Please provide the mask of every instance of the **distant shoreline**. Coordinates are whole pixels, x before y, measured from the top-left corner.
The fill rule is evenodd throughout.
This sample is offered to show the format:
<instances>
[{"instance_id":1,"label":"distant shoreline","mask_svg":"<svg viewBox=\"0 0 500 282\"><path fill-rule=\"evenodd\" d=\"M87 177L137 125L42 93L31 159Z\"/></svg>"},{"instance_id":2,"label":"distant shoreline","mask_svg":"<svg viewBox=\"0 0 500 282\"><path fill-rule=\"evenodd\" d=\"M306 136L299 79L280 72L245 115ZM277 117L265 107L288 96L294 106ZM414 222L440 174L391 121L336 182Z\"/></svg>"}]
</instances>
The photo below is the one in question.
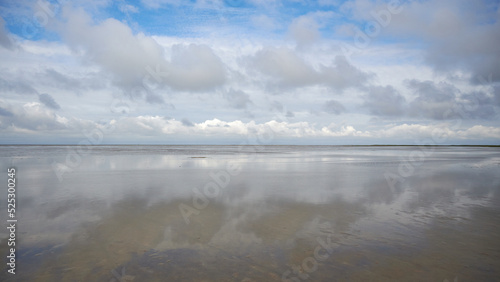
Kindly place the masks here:
<instances>
[{"instance_id":1,"label":"distant shoreline","mask_svg":"<svg viewBox=\"0 0 500 282\"><path fill-rule=\"evenodd\" d=\"M313 147L323 147L327 146L336 147L500 147L500 145L455 145L411 145L399 144L395 145L387 144L356 145L321 145L315 144L311 145L305 144L279 144L257 145L248 144L244 145L240 144L102 144L94 145L86 144L85 146L99 147L112 146L194 146L244 146L264 146L268 147L275 146L282 146ZM82 146L77 144L0 144L0 148L2 146Z\"/></svg>"}]
</instances>

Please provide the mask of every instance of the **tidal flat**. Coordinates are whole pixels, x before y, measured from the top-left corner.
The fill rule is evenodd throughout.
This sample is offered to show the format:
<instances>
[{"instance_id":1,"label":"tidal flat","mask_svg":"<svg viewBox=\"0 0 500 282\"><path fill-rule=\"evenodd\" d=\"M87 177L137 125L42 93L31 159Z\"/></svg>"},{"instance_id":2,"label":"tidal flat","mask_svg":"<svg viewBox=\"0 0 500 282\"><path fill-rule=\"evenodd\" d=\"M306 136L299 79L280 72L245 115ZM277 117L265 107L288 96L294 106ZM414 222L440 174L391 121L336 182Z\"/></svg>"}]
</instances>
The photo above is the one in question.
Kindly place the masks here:
<instances>
[{"instance_id":1,"label":"tidal flat","mask_svg":"<svg viewBox=\"0 0 500 282\"><path fill-rule=\"evenodd\" d=\"M93 146L83 149L76 146L0 146L0 182L4 188L0 198L0 219L7 226L7 168L16 168L16 275L9 274L4 262L0 281L337 281L497 281L500 277L500 147L446 146L168 146L120 145L116 146ZM0 252L7 263L9 232L3 227L0 231Z\"/></svg>"}]
</instances>

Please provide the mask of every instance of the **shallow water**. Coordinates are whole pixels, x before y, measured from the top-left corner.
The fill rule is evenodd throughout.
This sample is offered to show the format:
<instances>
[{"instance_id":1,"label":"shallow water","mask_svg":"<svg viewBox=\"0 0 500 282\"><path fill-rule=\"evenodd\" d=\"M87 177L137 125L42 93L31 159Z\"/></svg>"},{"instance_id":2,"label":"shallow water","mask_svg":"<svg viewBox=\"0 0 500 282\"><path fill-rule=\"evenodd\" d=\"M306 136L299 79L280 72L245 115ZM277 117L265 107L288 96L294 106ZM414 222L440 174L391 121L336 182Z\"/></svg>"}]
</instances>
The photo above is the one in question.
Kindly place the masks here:
<instances>
[{"instance_id":1,"label":"shallow water","mask_svg":"<svg viewBox=\"0 0 500 282\"><path fill-rule=\"evenodd\" d=\"M16 275L7 274L5 265L0 277L1 281L246 281L419 281L496 281L500 276L500 147L326 146L98 146L85 149L73 146L0 146L0 182L5 189L1 195L0 218L7 227L7 168L15 166L17 181ZM0 229L0 250L6 260L8 231Z\"/></svg>"}]
</instances>

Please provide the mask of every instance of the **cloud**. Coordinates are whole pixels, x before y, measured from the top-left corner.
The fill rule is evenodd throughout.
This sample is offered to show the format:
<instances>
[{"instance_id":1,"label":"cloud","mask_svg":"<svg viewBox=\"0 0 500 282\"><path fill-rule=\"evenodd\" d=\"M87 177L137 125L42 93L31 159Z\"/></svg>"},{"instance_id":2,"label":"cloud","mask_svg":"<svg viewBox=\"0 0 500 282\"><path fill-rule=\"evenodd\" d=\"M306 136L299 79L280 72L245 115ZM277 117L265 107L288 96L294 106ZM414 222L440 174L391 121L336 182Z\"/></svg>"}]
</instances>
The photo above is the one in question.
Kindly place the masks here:
<instances>
[{"instance_id":1,"label":"cloud","mask_svg":"<svg viewBox=\"0 0 500 282\"><path fill-rule=\"evenodd\" d=\"M113 128L112 134L105 140L112 140L113 136L123 138L137 138L132 140L138 140L145 137L150 142L164 141L166 137L178 138L184 136L189 136L189 140L203 140L211 137L224 139L233 137L250 139L254 136L269 136L273 141L282 138L319 138L348 137L355 137L368 142L387 141L422 140L426 138L434 138L437 134L441 139L438 144L447 144L464 140L500 140L500 127L477 125L468 128L454 129L447 123L422 125L418 124L412 124L390 125L382 129L360 130L351 125L332 125L320 127L308 122L295 122L271 120L266 122L256 123L255 121L243 122L239 120L227 121L216 119L206 120L202 122L194 123L185 118L178 120L161 116L143 116L123 117L110 121ZM104 129L104 125L88 120L81 120L62 116L36 102L27 103L21 106L12 106L0 101L0 129L5 133L15 133L26 138L42 132L55 136L63 133L66 137L74 136L81 137L81 132L89 132L94 129Z\"/></svg>"},{"instance_id":2,"label":"cloud","mask_svg":"<svg viewBox=\"0 0 500 282\"><path fill-rule=\"evenodd\" d=\"M463 112L465 112L464 117L475 119L494 119L497 114L498 104L495 96L491 96L484 92L478 91L468 93L460 95L460 104L463 109Z\"/></svg>"},{"instance_id":3,"label":"cloud","mask_svg":"<svg viewBox=\"0 0 500 282\"><path fill-rule=\"evenodd\" d=\"M341 4L343 2L340 0L318 0L318 4L321 6L337 6Z\"/></svg>"},{"instance_id":4,"label":"cloud","mask_svg":"<svg viewBox=\"0 0 500 282\"><path fill-rule=\"evenodd\" d=\"M331 11L318 11L316 12L311 12L301 16L294 18L288 29L289 34L296 42L299 48L304 48L316 42L321 38L321 34L319 29L325 26L325 21L326 21L334 16L334 13Z\"/></svg>"},{"instance_id":5,"label":"cloud","mask_svg":"<svg viewBox=\"0 0 500 282\"><path fill-rule=\"evenodd\" d=\"M0 46L0 92L4 101L0 105L0 134L7 139L12 132L53 136L60 134L81 135L81 128L96 127L113 119L117 126L116 140L162 141L183 135L188 140L201 140L206 136L224 142L226 136L238 136L241 140L256 132L275 131L277 136L333 141L338 137L352 138L343 140L399 140L429 136L435 128L444 128L452 122L461 121L464 128L448 132L457 140L478 140L474 134L490 139L497 134L496 124L500 114L500 90L496 78L498 62L498 2L451 0L402 1L402 13L393 14L377 36L371 36L371 45L345 58L338 47L355 38L329 32L348 25L365 28L368 21L376 20L374 14L388 8L384 0L314 1L306 3L256 0L246 1L202 0L192 1L148 0L128 6L123 0L115 3L98 0L88 5L81 1L53 4L55 15L30 39L26 39L14 21L44 10L36 4L19 9L10 4L2 15L8 23L0 21L0 42L1 46L20 45L15 52ZM328 125L333 117L340 125Z\"/></svg>"},{"instance_id":6,"label":"cloud","mask_svg":"<svg viewBox=\"0 0 500 282\"><path fill-rule=\"evenodd\" d=\"M183 118L181 121L182 125L189 127L193 127L194 125L193 123L186 118Z\"/></svg>"},{"instance_id":7,"label":"cloud","mask_svg":"<svg viewBox=\"0 0 500 282\"><path fill-rule=\"evenodd\" d=\"M295 87L310 85L319 82L317 72L295 53L291 49L283 48L267 47L257 52L253 58L251 58L252 67L256 68L264 74L271 78L276 83L282 86Z\"/></svg>"},{"instance_id":8,"label":"cloud","mask_svg":"<svg viewBox=\"0 0 500 282\"><path fill-rule=\"evenodd\" d=\"M141 33L134 35L129 27L117 20L112 18L107 19L99 24L93 24L92 20L88 14L81 9L75 10L66 5L62 12L67 21L61 24L59 28L64 38L70 46L76 50L83 51L87 59L98 64L104 69L112 73L115 77L115 82L124 87L129 87L140 86L146 73L146 66L154 66L161 65L166 63L163 57L163 50L154 40Z\"/></svg>"},{"instance_id":9,"label":"cloud","mask_svg":"<svg viewBox=\"0 0 500 282\"><path fill-rule=\"evenodd\" d=\"M472 127L465 130L462 130L457 132L457 136L462 139L483 139L488 138L500 140L500 128L491 126L476 125Z\"/></svg>"},{"instance_id":10,"label":"cloud","mask_svg":"<svg viewBox=\"0 0 500 282\"><path fill-rule=\"evenodd\" d=\"M74 9L67 6L62 9L66 22L59 25L58 29L62 34L65 41L77 52L83 52L86 59L97 64L106 71L113 75L113 82L131 96L142 96L151 102L162 102L158 93L162 93L165 86L178 90L187 91L207 91L221 85L225 82L225 68L222 62L208 46L195 44L177 44L172 47L170 62L164 58L164 49L152 38L147 36L142 33L134 34L127 25L113 18L109 18L95 25L90 16L84 11L80 9Z\"/></svg>"},{"instance_id":11,"label":"cloud","mask_svg":"<svg viewBox=\"0 0 500 282\"><path fill-rule=\"evenodd\" d=\"M289 27L289 33L293 39L297 42L298 46L306 46L311 44L318 40L321 36L319 30L318 31L319 26L313 16L309 15L303 15L293 20Z\"/></svg>"},{"instance_id":12,"label":"cloud","mask_svg":"<svg viewBox=\"0 0 500 282\"><path fill-rule=\"evenodd\" d=\"M431 45L426 54L426 60L438 70L443 71L453 70L457 68L466 71L472 72L472 81L477 81L477 77L487 78L491 74L494 82L500 81L500 37L500 24L498 15L491 15L486 9L492 9L492 2L486 1L477 1L473 2L458 1L462 3L456 3L452 9L439 6L434 1L435 7L432 11L431 20L428 24L428 29L420 33ZM495 9L499 9L499 5L497 1ZM459 9L462 5L463 9Z\"/></svg>"},{"instance_id":13,"label":"cloud","mask_svg":"<svg viewBox=\"0 0 500 282\"><path fill-rule=\"evenodd\" d=\"M59 105L54 99L51 95L44 93L37 96L39 97L39 101L46 106L51 109L57 110L61 108L60 107Z\"/></svg>"},{"instance_id":14,"label":"cloud","mask_svg":"<svg viewBox=\"0 0 500 282\"><path fill-rule=\"evenodd\" d=\"M407 86L416 93L416 98L408 104L409 116L428 118L438 120L458 118L477 119L492 119L497 115L496 98L493 93L490 95L480 91L474 91L466 93L462 93L458 88L446 82L437 83L430 81L419 81L414 79L407 81Z\"/></svg>"},{"instance_id":15,"label":"cloud","mask_svg":"<svg viewBox=\"0 0 500 282\"><path fill-rule=\"evenodd\" d=\"M5 22L3 18L1 16L0 19L0 45L9 50L13 50L14 48L14 44L7 31L5 27Z\"/></svg>"},{"instance_id":16,"label":"cloud","mask_svg":"<svg viewBox=\"0 0 500 282\"><path fill-rule=\"evenodd\" d=\"M252 104L251 99L250 101L249 95L244 92L240 90L236 90L232 89L230 90L224 94L224 97L228 102L231 107L237 109L246 109L248 105Z\"/></svg>"},{"instance_id":17,"label":"cloud","mask_svg":"<svg viewBox=\"0 0 500 282\"><path fill-rule=\"evenodd\" d=\"M441 124L424 125L418 124L405 124L392 126L386 129L379 130L374 132L374 136L381 138L393 138L408 139L421 140L424 138L431 138L437 144L448 144L459 139L465 140L466 139L474 140L489 139L500 139L500 127L477 125L464 129L454 130L450 128L450 125L446 123Z\"/></svg>"},{"instance_id":18,"label":"cloud","mask_svg":"<svg viewBox=\"0 0 500 282\"><path fill-rule=\"evenodd\" d=\"M181 4L182 2L183 1L175 0L142 0L141 2L145 7L153 9L157 9L165 5L170 5L177 6Z\"/></svg>"},{"instance_id":19,"label":"cloud","mask_svg":"<svg viewBox=\"0 0 500 282\"><path fill-rule=\"evenodd\" d=\"M172 48L171 64L165 79L168 84L175 89L189 91L204 91L211 90L219 86L223 85L226 79L226 73L225 66L219 57L215 55L211 48L206 45L194 44L175 44Z\"/></svg>"},{"instance_id":20,"label":"cloud","mask_svg":"<svg viewBox=\"0 0 500 282\"><path fill-rule=\"evenodd\" d=\"M344 112L345 112L345 107L339 102L334 100L330 100L326 102L325 103L323 106L323 111L327 113L332 114L338 115Z\"/></svg>"},{"instance_id":21,"label":"cloud","mask_svg":"<svg viewBox=\"0 0 500 282\"><path fill-rule=\"evenodd\" d=\"M348 136L355 137L370 137L372 134L369 132L356 130L353 126L347 125L342 125L339 129L335 130L331 130L335 127L331 126L327 127L323 127L321 130L321 135L323 136L336 137L344 137Z\"/></svg>"},{"instance_id":22,"label":"cloud","mask_svg":"<svg viewBox=\"0 0 500 282\"><path fill-rule=\"evenodd\" d=\"M448 111L454 108L457 89L453 86L445 82L443 82L436 84L431 81L425 81L411 80L406 83L410 89L413 90L417 97L409 104L409 114L412 116L423 117L440 120L448 117L444 114Z\"/></svg>"},{"instance_id":23,"label":"cloud","mask_svg":"<svg viewBox=\"0 0 500 282\"><path fill-rule=\"evenodd\" d=\"M403 36L407 38L412 38L413 41L422 40L428 47L424 50L426 62L439 71L444 72L460 70L471 73L472 81L478 83L477 77L486 78L492 74L492 82L500 81L500 28L500 16L498 12L500 5L499 1L435 0L428 1L413 1L403 4L401 13L392 16L390 23L385 29L390 35ZM368 14L365 18L372 20ZM375 7L369 6L367 11ZM359 0L355 2L367 2Z\"/></svg>"},{"instance_id":24,"label":"cloud","mask_svg":"<svg viewBox=\"0 0 500 282\"><path fill-rule=\"evenodd\" d=\"M354 66L343 56L337 55L330 66L321 65L320 67L319 76L323 84L331 87L332 89L341 91L348 88L355 87L362 88L373 76L373 74L365 72L358 68Z\"/></svg>"},{"instance_id":25,"label":"cloud","mask_svg":"<svg viewBox=\"0 0 500 282\"><path fill-rule=\"evenodd\" d=\"M341 91L350 87L361 87L368 81L371 75L360 70L349 63L345 57L341 56L335 56L332 63L328 65L321 64L317 70L309 64L295 52L288 48L280 47L268 47L260 50L251 58L251 65L264 74L271 80L271 85L288 88L301 87L313 85L324 85L336 90Z\"/></svg>"},{"instance_id":26,"label":"cloud","mask_svg":"<svg viewBox=\"0 0 500 282\"><path fill-rule=\"evenodd\" d=\"M250 19L251 22L255 27L266 30L275 30L278 26L278 25L274 19L266 15L262 14L254 16L253 15Z\"/></svg>"},{"instance_id":27,"label":"cloud","mask_svg":"<svg viewBox=\"0 0 500 282\"><path fill-rule=\"evenodd\" d=\"M9 111L11 114L0 116L0 124L3 130L4 129L10 128L15 131L33 132L40 131L49 131L65 129L64 119L49 110L42 107L40 103L33 102L24 104L22 107L10 106L11 110Z\"/></svg>"},{"instance_id":28,"label":"cloud","mask_svg":"<svg viewBox=\"0 0 500 282\"><path fill-rule=\"evenodd\" d=\"M37 93L39 92L26 82L21 79L12 80L8 80L1 78L0 79L0 90L3 92L10 92L23 95L28 94L39 94Z\"/></svg>"},{"instance_id":29,"label":"cloud","mask_svg":"<svg viewBox=\"0 0 500 282\"><path fill-rule=\"evenodd\" d=\"M132 5L128 4L122 4L119 6L119 10L124 13L127 14L133 13L137 13L139 12L138 8Z\"/></svg>"},{"instance_id":30,"label":"cloud","mask_svg":"<svg viewBox=\"0 0 500 282\"><path fill-rule=\"evenodd\" d=\"M368 94L364 96L364 102L363 106L369 109L370 113L377 116L399 116L403 115L405 111L406 101L404 97L395 89L391 86L370 86L368 89Z\"/></svg>"},{"instance_id":31,"label":"cloud","mask_svg":"<svg viewBox=\"0 0 500 282\"><path fill-rule=\"evenodd\" d=\"M52 81L56 82L56 85L63 88L72 90L77 89L82 87L82 83L80 79L73 78L63 74L51 68L49 68L45 70L45 72L46 76Z\"/></svg>"},{"instance_id":32,"label":"cloud","mask_svg":"<svg viewBox=\"0 0 500 282\"><path fill-rule=\"evenodd\" d=\"M271 110L277 110L278 112L282 112L284 108L283 104L277 101L272 101L271 104Z\"/></svg>"},{"instance_id":33,"label":"cloud","mask_svg":"<svg viewBox=\"0 0 500 282\"><path fill-rule=\"evenodd\" d=\"M108 81L109 77L106 77L106 74L101 72L91 71L84 72L80 71L74 72L75 71L70 71L66 68L61 68L58 70L48 67L42 72L33 74L32 77L36 77L40 80L42 84L59 89L63 89L73 93L82 94L83 91L94 90L99 90L106 89L109 85Z\"/></svg>"},{"instance_id":34,"label":"cloud","mask_svg":"<svg viewBox=\"0 0 500 282\"><path fill-rule=\"evenodd\" d=\"M9 117L13 116L13 113L9 111L8 110L1 107L0 108L0 116Z\"/></svg>"},{"instance_id":35,"label":"cloud","mask_svg":"<svg viewBox=\"0 0 500 282\"><path fill-rule=\"evenodd\" d=\"M500 108L500 86L495 86L494 89L494 105L499 106Z\"/></svg>"}]
</instances>

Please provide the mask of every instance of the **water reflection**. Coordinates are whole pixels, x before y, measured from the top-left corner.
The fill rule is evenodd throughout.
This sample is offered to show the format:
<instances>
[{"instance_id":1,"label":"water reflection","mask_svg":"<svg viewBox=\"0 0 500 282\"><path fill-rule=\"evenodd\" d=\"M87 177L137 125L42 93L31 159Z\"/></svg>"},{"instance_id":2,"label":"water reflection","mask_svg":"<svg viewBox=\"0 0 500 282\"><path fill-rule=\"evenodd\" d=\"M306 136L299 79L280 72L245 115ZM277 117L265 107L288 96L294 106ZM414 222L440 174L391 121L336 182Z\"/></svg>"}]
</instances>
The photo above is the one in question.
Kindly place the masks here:
<instances>
[{"instance_id":1,"label":"water reflection","mask_svg":"<svg viewBox=\"0 0 500 282\"><path fill-rule=\"evenodd\" d=\"M2 274L2 280L61 281L119 281L121 276L139 281L281 281L286 270L291 270L290 278L315 281L396 280L441 281L457 277L461 280L490 280L498 277L500 269L500 200L500 153L497 148L437 147L413 173L391 188L384 175L397 172L402 159L406 158L414 147L361 147L315 146L307 147L285 146L246 147L226 146L100 146L93 149L59 181L53 170L53 163L64 163L72 148L66 146L0 147L2 168L13 165L18 168L19 240L18 255L23 263L15 277ZM226 170L228 162L240 166L242 172L231 177L227 186L200 208L193 204L194 188L200 190L213 179L209 174ZM188 225L179 208L180 204L192 208ZM329 251L324 260L314 258L317 246ZM7 233L2 229L1 251L5 254ZM0 203L1 210L6 210L6 203Z\"/></svg>"}]
</instances>

